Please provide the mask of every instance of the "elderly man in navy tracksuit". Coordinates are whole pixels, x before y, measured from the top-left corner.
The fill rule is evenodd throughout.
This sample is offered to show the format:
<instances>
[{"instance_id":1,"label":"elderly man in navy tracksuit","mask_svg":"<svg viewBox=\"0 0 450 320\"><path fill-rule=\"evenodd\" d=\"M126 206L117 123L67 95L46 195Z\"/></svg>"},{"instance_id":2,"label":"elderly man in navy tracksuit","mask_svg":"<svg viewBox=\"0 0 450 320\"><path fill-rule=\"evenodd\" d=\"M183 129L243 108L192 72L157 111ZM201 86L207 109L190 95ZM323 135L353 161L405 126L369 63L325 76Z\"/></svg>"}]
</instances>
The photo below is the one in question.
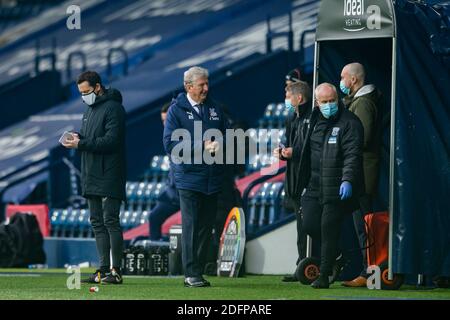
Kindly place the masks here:
<instances>
[{"instance_id":1,"label":"elderly man in navy tracksuit","mask_svg":"<svg viewBox=\"0 0 450 320\"><path fill-rule=\"evenodd\" d=\"M165 151L169 154L176 187L179 192L182 221L182 257L185 274L185 279L184 283L186 287L201 287L210 286L209 282L204 279L202 275L217 209L217 195L221 188L223 176L223 158L225 130L227 125L222 109L208 98L208 70L198 67L192 67L184 73L184 86L187 93L181 93L171 104L166 120L163 138ZM215 129L216 136L202 136L209 129ZM222 156L221 162L214 160Z\"/></svg>"}]
</instances>

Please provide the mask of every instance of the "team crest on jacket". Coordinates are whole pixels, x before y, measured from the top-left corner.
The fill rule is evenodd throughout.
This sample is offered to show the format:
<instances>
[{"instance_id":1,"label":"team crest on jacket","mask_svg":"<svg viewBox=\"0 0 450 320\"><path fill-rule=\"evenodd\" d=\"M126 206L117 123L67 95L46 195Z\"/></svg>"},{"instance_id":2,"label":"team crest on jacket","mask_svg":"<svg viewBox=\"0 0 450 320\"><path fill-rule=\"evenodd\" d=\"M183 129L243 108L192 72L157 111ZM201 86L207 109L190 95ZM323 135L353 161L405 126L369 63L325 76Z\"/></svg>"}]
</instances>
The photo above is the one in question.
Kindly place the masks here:
<instances>
[{"instance_id":1,"label":"team crest on jacket","mask_svg":"<svg viewBox=\"0 0 450 320\"><path fill-rule=\"evenodd\" d=\"M219 120L218 114L216 113L215 108L209 108L210 118L210 120Z\"/></svg>"},{"instance_id":2,"label":"team crest on jacket","mask_svg":"<svg viewBox=\"0 0 450 320\"><path fill-rule=\"evenodd\" d=\"M336 136L337 136L340 129L339 127L334 127L332 131L332 134L331 135L335 137Z\"/></svg>"},{"instance_id":3,"label":"team crest on jacket","mask_svg":"<svg viewBox=\"0 0 450 320\"><path fill-rule=\"evenodd\" d=\"M190 111L186 111L187 115L188 115L188 119L194 119L193 113Z\"/></svg>"}]
</instances>

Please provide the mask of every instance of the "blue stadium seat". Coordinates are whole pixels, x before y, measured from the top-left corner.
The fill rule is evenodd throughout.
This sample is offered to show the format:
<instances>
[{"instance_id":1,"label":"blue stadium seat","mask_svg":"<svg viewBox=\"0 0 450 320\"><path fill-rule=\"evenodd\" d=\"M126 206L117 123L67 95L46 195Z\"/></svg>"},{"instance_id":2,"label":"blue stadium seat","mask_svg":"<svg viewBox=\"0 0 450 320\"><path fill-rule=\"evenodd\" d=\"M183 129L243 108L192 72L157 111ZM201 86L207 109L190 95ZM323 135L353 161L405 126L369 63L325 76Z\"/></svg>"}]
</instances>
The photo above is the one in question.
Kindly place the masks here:
<instances>
[{"instance_id":1,"label":"blue stadium seat","mask_svg":"<svg viewBox=\"0 0 450 320\"><path fill-rule=\"evenodd\" d=\"M284 183L282 182L274 182L276 183L272 183L269 193L269 205L270 209L269 210L268 223L269 225L274 223L274 222L278 221L281 215L282 207L282 201L284 197L281 196L282 192L284 196Z\"/></svg>"},{"instance_id":2,"label":"blue stadium seat","mask_svg":"<svg viewBox=\"0 0 450 320\"><path fill-rule=\"evenodd\" d=\"M158 197L159 197L165 186L165 184L161 183L157 183L157 184L154 190L153 195L153 199L156 201Z\"/></svg>"},{"instance_id":3,"label":"blue stadium seat","mask_svg":"<svg viewBox=\"0 0 450 320\"><path fill-rule=\"evenodd\" d=\"M77 233L78 229L79 220L78 219L80 212L80 210L76 209L71 209L71 211L67 219L67 222L65 230L65 236L68 237L75 237Z\"/></svg>"},{"instance_id":4,"label":"blue stadium seat","mask_svg":"<svg viewBox=\"0 0 450 320\"><path fill-rule=\"evenodd\" d=\"M83 209L81 209L78 218L79 228L79 232L78 237L87 238L89 238L93 236L92 227L91 229L90 220L90 215L89 210Z\"/></svg>"},{"instance_id":5,"label":"blue stadium seat","mask_svg":"<svg viewBox=\"0 0 450 320\"><path fill-rule=\"evenodd\" d=\"M280 219L283 214L282 202L284 197L284 182L264 182L254 194L254 196L249 198L249 204L248 209L249 211L247 219L247 232L250 234L257 232L262 228L274 223Z\"/></svg>"},{"instance_id":6,"label":"blue stadium seat","mask_svg":"<svg viewBox=\"0 0 450 320\"><path fill-rule=\"evenodd\" d=\"M126 190L127 206L128 204L127 210L133 210L135 205L136 205L137 201L139 187L139 183L137 182L127 182L126 185Z\"/></svg>"},{"instance_id":7,"label":"blue stadium seat","mask_svg":"<svg viewBox=\"0 0 450 320\"><path fill-rule=\"evenodd\" d=\"M150 211L144 210L141 215L140 220L140 224L144 224L144 223L148 222L149 212Z\"/></svg>"},{"instance_id":8,"label":"blue stadium seat","mask_svg":"<svg viewBox=\"0 0 450 320\"><path fill-rule=\"evenodd\" d=\"M257 218L258 220L257 213L259 211L257 207L258 205L258 200L256 194L254 197L249 199L249 206L248 204L249 211L246 226L246 232L249 233L253 233L256 231L257 225Z\"/></svg>"},{"instance_id":9,"label":"blue stadium seat","mask_svg":"<svg viewBox=\"0 0 450 320\"><path fill-rule=\"evenodd\" d=\"M120 213L120 223L124 232L130 229L131 227L130 222L132 214L132 211L126 210Z\"/></svg>"},{"instance_id":10,"label":"blue stadium seat","mask_svg":"<svg viewBox=\"0 0 450 320\"><path fill-rule=\"evenodd\" d=\"M157 155L152 158L151 164L150 162L150 168L146 171L145 176L145 181L151 182L155 183L164 181L167 177L170 166L169 156L165 155Z\"/></svg>"},{"instance_id":11,"label":"blue stadium seat","mask_svg":"<svg viewBox=\"0 0 450 320\"><path fill-rule=\"evenodd\" d=\"M62 214L60 220L60 231L58 235L58 236L65 237L69 226L69 222L68 220L71 214L71 208L66 209L62 210Z\"/></svg>"},{"instance_id":12,"label":"blue stadium seat","mask_svg":"<svg viewBox=\"0 0 450 320\"><path fill-rule=\"evenodd\" d=\"M140 182L142 183L139 183L136 193L136 205L134 209L138 211L142 211L146 204L146 197L145 192L147 188L147 184L149 183L144 182Z\"/></svg>"},{"instance_id":13,"label":"blue stadium seat","mask_svg":"<svg viewBox=\"0 0 450 320\"><path fill-rule=\"evenodd\" d=\"M257 147L257 154L250 154L247 163L246 170L247 174L254 172L264 167L269 166L277 160L272 156L273 149L279 146L280 142L284 142L285 138L285 128L262 129L260 128L251 130L249 136L251 143L255 143Z\"/></svg>"},{"instance_id":14,"label":"blue stadium seat","mask_svg":"<svg viewBox=\"0 0 450 320\"><path fill-rule=\"evenodd\" d=\"M286 117L288 116L289 112L289 110L285 107L284 103L278 103L274 112L273 117L273 128L277 128L279 129L284 127L285 125Z\"/></svg>"},{"instance_id":15,"label":"blue stadium seat","mask_svg":"<svg viewBox=\"0 0 450 320\"><path fill-rule=\"evenodd\" d=\"M272 185L272 183L267 182L263 184L263 185L260 189L259 194L260 192L260 201L259 212L258 225L258 229L262 228L268 224L269 217L270 201L270 192Z\"/></svg>"},{"instance_id":16,"label":"blue stadium seat","mask_svg":"<svg viewBox=\"0 0 450 320\"><path fill-rule=\"evenodd\" d=\"M134 211L131 215L129 222L129 227L132 228L136 227L136 226L140 225L141 215L142 215L142 211Z\"/></svg>"},{"instance_id":17,"label":"blue stadium seat","mask_svg":"<svg viewBox=\"0 0 450 320\"><path fill-rule=\"evenodd\" d=\"M266 199L265 198L267 195L267 190L271 183L263 183L255 193L253 197L248 201L250 201L249 210L249 214L246 225L247 225L247 232L252 233L256 232L260 225L261 219L264 220L265 210Z\"/></svg>"},{"instance_id":18,"label":"blue stadium seat","mask_svg":"<svg viewBox=\"0 0 450 320\"><path fill-rule=\"evenodd\" d=\"M62 210L60 209L54 209L51 214L50 220L51 226L51 235L52 237L56 237L59 235L61 228L61 224Z\"/></svg>"},{"instance_id":19,"label":"blue stadium seat","mask_svg":"<svg viewBox=\"0 0 450 320\"><path fill-rule=\"evenodd\" d=\"M275 108L276 110L276 105L275 103L271 103L269 104L268 104L264 112L264 116L259 121L259 128L269 128L273 126L273 115Z\"/></svg>"},{"instance_id":20,"label":"blue stadium seat","mask_svg":"<svg viewBox=\"0 0 450 320\"><path fill-rule=\"evenodd\" d=\"M143 208L147 211L150 211L153 206L154 202L152 196L154 190L156 186L156 183L148 183L144 193L145 201L145 208Z\"/></svg>"},{"instance_id":21,"label":"blue stadium seat","mask_svg":"<svg viewBox=\"0 0 450 320\"><path fill-rule=\"evenodd\" d=\"M257 152L256 154L250 154L249 157L246 170L248 174L249 173L256 171L260 169L262 165L261 160L263 155L260 151L264 148L262 146L266 146L266 152L270 152L270 148L268 148L270 141L270 133L265 129L250 129L249 138L251 144L256 144Z\"/></svg>"}]
</instances>

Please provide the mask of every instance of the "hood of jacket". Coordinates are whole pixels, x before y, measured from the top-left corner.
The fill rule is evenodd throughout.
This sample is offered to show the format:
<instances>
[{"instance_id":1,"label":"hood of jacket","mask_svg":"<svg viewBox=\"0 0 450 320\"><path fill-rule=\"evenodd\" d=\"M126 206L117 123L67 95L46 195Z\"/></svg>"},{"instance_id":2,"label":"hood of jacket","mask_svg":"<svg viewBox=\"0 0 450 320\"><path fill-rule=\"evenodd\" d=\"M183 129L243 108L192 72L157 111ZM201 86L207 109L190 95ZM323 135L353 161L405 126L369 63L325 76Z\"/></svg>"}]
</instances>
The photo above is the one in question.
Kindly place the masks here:
<instances>
[{"instance_id":1,"label":"hood of jacket","mask_svg":"<svg viewBox=\"0 0 450 320\"><path fill-rule=\"evenodd\" d=\"M362 87L355 93L344 97L343 96L342 101L346 107L349 107L351 103L359 97L376 95L377 91L375 86L371 84Z\"/></svg>"},{"instance_id":2,"label":"hood of jacket","mask_svg":"<svg viewBox=\"0 0 450 320\"><path fill-rule=\"evenodd\" d=\"M369 94L374 91L376 90L375 86L371 84L370 84L362 87L358 90L354 96L356 98L365 95Z\"/></svg>"},{"instance_id":3,"label":"hood of jacket","mask_svg":"<svg viewBox=\"0 0 450 320\"><path fill-rule=\"evenodd\" d=\"M95 102L89 107L94 107L97 105L106 101L111 101L109 100L115 101L121 104L122 104L123 99L121 94L118 90L113 88L108 88L110 89L104 89L104 94L96 97Z\"/></svg>"}]
</instances>

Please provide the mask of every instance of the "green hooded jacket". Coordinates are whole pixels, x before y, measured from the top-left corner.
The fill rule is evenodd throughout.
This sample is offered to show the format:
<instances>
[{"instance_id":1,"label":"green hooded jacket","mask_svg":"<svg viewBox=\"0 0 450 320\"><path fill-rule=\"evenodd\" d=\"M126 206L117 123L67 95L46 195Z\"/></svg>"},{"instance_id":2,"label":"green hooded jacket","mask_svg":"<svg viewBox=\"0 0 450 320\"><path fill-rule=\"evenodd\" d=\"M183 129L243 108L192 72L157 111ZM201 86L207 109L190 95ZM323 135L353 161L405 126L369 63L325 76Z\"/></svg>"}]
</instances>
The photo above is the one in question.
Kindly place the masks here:
<instances>
[{"instance_id":1,"label":"green hooded jacket","mask_svg":"<svg viewBox=\"0 0 450 320\"><path fill-rule=\"evenodd\" d=\"M381 140L381 118L380 111L381 93L374 85L365 85L356 92L343 98L343 104L361 120L364 130L363 163L366 193L370 195L376 194L378 181L380 156Z\"/></svg>"}]
</instances>

